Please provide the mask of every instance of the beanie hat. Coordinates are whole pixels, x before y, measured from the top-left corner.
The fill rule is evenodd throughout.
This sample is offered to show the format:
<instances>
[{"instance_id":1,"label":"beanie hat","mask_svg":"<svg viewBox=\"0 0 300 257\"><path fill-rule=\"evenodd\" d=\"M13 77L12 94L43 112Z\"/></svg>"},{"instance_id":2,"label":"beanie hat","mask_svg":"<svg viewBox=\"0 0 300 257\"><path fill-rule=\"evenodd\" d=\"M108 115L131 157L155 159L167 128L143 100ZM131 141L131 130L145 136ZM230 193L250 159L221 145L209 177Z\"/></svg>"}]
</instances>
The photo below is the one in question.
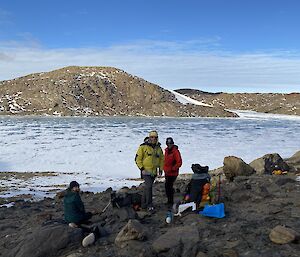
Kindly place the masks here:
<instances>
[{"instance_id":1,"label":"beanie hat","mask_svg":"<svg viewBox=\"0 0 300 257\"><path fill-rule=\"evenodd\" d=\"M208 173L209 169L209 167L207 166L202 166L199 164L192 164L191 169L192 167L193 172L197 174L206 173Z\"/></svg>"},{"instance_id":2,"label":"beanie hat","mask_svg":"<svg viewBox=\"0 0 300 257\"><path fill-rule=\"evenodd\" d=\"M170 144L174 144L174 141L172 137L168 137L166 140L166 145Z\"/></svg>"},{"instance_id":3,"label":"beanie hat","mask_svg":"<svg viewBox=\"0 0 300 257\"><path fill-rule=\"evenodd\" d=\"M71 181L73 182L70 182L69 188L72 189L74 187L79 187L79 183L75 181Z\"/></svg>"},{"instance_id":4,"label":"beanie hat","mask_svg":"<svg viewBox=\"0 0 300 257\"><path fill-rule=\"evenodd\" d=\"M152 131L149 133L149 137L158 137L158 135L157 131Z\"/></svg>"}]
</instances>

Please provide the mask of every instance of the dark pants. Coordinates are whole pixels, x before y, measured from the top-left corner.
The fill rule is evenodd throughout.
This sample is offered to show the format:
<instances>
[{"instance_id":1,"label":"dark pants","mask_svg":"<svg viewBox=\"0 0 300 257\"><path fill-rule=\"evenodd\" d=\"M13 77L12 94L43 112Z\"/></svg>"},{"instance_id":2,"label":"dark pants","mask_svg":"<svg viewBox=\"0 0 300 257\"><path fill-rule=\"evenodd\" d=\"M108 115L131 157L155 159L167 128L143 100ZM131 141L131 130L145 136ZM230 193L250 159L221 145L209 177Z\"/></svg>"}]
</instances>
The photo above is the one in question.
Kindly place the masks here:
<instances>
[{"instance_id":1,"label":"dark pants","mask_svg":"<svg viewBox=\"0 0 300 257\"><path fill-rule=\"evenodd\" d=\"M178 176L165 176L165 189L168 201L168 204L173 204L174 202L174 190L173 186L175 181L177 177Z\"/></svg>"},{"instance_id":2,"label":"dark pants","mask_svg":"<svg viewBox=\"0 0 300 257\"><path fill-rule=\"evenodd\" d=\"M83 219L81 220L77 223L76 222L77 225L84 224L88 224L90 219L91 219L93 215L92 214L91 212L86 212L84 215Z\"/></svg>"},{"instance_id":3,"label":"dark pants","mask_svg":"<svg viewBox=\"0 0 300 257\"><path fill-rule=\"evenodd\" d=\"M207 183L208 183L206 179L202 179L196 180L192 179L191 182L190 197L192 202L195 202L197 206L198 207L201 201L202 197L202 192L203 186Z\"/></svg>"},{"instance_id":4,"label":"dark pants","mask_svg":"<svg viewBox=\"0 0 300 257\"><path fill-rule=\"evenodd\" d=\"M143 178L145 182L142 198L142 208L152 207L152 190L153 184L155 177L154 177L150 175L143 175Z\"/></svg>"}]
</instances>

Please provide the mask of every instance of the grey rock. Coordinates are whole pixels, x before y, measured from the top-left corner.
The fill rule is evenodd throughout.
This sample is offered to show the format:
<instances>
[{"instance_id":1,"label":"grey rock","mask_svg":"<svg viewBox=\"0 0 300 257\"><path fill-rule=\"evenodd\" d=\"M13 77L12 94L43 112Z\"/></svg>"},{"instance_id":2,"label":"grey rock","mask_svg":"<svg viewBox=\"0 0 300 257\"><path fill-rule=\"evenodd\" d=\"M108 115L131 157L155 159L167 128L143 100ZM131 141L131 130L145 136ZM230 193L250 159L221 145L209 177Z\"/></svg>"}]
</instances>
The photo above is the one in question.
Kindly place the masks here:
<instances>
[{"instance_id":1,"label":"grey rock","mask_svg":"<svg viewBox=\"0 0 300 257\"><path fill-rule=\"evenodd\" d=\"M155 240L152 245L154 250L158 253L163 252L169 251L169 250L179 246L183 244L183 251L187 251L193 247L194 245L198 243L200 239L199 237L199 233L197 227L193 226L183 226L185 227L180 227L172 228L167 232Z\"/></svg>"},{"instance_id":2,"label":"grey rock","mask_svg":"<svg viewBox=\"0 0 300 257\"><path fill-rule=\"evenodd\" d=\"M207 257L208 255L202 252L198 252L196 256L197 257Z\"/></svg>"},{"instance_id":3,"label":"grey rock","mask_svg":"<svg viewBox=\"0 0 300 257\"><path fill-rule=\"evenodd\" d=\"M119 208L114 209L114 214L118 217L119 221L128 221L130 219L135 219L137 215L135 211L130 207L124 207L117 209Z\"/></svg>"},{"instance_id":4,"label":"grey rock","mask_svg":"<svg viewBox=\"0 0 300 257\"><path fill-rule=\"evenodd\" d=\"M276 153L271 153L273 154L267 154L253 161L249 164L256 172L258 174L273 174L271 173L275 170L289 171L289 167L287 163L282 159L280 155Z\"/></svg>"},{"instance_id":5,"label":"grey rock","mask_svg":"<svg viewBox=\"0 0 300 257\"><path fill-rule=\"evenodd\" d=\"M237 176L248 176L254 173L255 172L254 169L247 164L240 158L233 156L228 156L224 158L223 165L224 163L223 170L225 175L227 179L231 181Z\"/></svg>"},{"instance_id":6,"label":"grey rock","mask_svg":"<svg viewBox=\"0 0 300 257\"><path fill-rule=\"evenodd\" d=\"M38 228L31 233L24 237L18 244L11 252L11 257L50 257L59 256L59 252L66 248L71 249L79 246L82 238L82 229L72 229L65 225L59 225L55 224Z\"/></svg>"},{"instance_id":7,"label":"grey rock","mask_svg":"<svg viewBox=\"0 0 300 257\"><path fill-rule=\"evenodd\" d=\"M284 160L289 166L291 171L298 172L300 171L300 151L297 152L291 157Z\"/></svg>"},{"instance_id":8,"label":"grey rock","mask_svg":"<svg viewBox=\"0 0 300 257\"><path fill-rule=\"evenodd\" d=\"M295 241L298 236L297 232L289 228L288 228L279 225L272 229L269 235L270 240L275 243L278 244L286 244Z\"/></svg>"},{"instance_id":9,"label":"grey rock","mask_svg":"<svg viewBox=\"0 0 300 257\"><path fill-rule=\"evenodd\" d=\"M237 252L233 249L228 249L224 250L224 251L222 255L224 257L238 257L239 256Z\"/></svg>"},{"instance_id":10,"label":"grey rock","mask_svg":"<svg viewBox=\"0 0 300 257\"><path fill-rule=\"evenodd\" d=\"M151 216L149 212L143 211L140 211L136 212L139 219L143 219L148 216Z\"/></svg>"},{"instance_id":11,"label":"grey rock","mask_svg":"<svg viewBox=\"0 0 300 257\"><path fill-rule=\"evenodd\" d=\"M279 177L277 181L275 182L278 186L282 186L288 183L290 183L294 184L296 181L294 179L287 177Z\"/></svg>"},{"instance_id":12,"label":"grey rock","mask_svg":"<svg viewBox=\"0 0 300 257\"><path fill-rule=\"evenodd\" d=\"M73 253L66 256L67 257L81 257L85 256L81 253Z\"/></svg>"},{"instance_id":13,"label":"grey rock","mask_svg":"<svg viewBox=\"0 0 300 257\"><path fill-rule=\"evenodd\" d=\"M124 242L132 240L137 240L142 241L146 239L147 237L146 229L144 227L138 220L129 220L128 222L122 229L118 234L115 240L115 244L119 245L119 246Z\"/></svg>"}]
</instances>

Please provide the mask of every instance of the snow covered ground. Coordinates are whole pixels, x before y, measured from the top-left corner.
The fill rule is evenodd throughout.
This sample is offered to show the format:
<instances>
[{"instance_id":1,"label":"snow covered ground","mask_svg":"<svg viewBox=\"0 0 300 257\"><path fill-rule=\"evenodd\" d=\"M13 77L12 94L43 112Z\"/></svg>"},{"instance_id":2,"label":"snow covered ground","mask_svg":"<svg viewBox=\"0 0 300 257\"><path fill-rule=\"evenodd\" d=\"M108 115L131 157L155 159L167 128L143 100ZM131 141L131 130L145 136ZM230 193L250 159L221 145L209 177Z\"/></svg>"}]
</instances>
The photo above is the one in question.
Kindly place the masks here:
<instances>
[{"instance_id":1,"label":"snow covered ground","mask_svg":"<svg viewBox=\"0 0 300 257\"><path fill-rule=\"evenodd\" d=\"M36 177L25 180L1 180L1 186L8 188L2 194L34 193L38 196L43 196L45 191L67 185L70 181L75 179L82 184L82 188L100 192L110 186L116 188L126 185L136 184L138 182L125 180L127 178L139 178L139 172L134 162L135 154L137 149L149 131L156 129L159 133L159 139L164 149L166 137L173 137L182 154L183 162L182 173L191 173L190 167L193 162L207 165L212 169L222 166L224 157L230 155L241 157L244 161L249 162L267 153L277 152L284 158L289 157L299 150L300 142L299 136L300 126L300 117L288 117L277 115L267 115L248 112L242 112L244 116L237 118L147 118L113 117L109 118L89 117L0 117L0 171L15 171L19 172L38 171L55 171L58 176Z\"/></svg>"},{"instance_id":2,"label":"snow covered ground","mask_svg":"<svg viewBox=\"0 0 300 257\"><path fill-rule=\"evenodd\" d=\"M296 120L300 121L300 116L292 115L273 114L269 113L261 113L253 111L237 110L227 110L233 112L234 112L239 115L240 118L247 119L258 119L262 120L264 119L266 120L271 119L276 120L274 119L285 120Z\"/></svg>"}]
</instances>

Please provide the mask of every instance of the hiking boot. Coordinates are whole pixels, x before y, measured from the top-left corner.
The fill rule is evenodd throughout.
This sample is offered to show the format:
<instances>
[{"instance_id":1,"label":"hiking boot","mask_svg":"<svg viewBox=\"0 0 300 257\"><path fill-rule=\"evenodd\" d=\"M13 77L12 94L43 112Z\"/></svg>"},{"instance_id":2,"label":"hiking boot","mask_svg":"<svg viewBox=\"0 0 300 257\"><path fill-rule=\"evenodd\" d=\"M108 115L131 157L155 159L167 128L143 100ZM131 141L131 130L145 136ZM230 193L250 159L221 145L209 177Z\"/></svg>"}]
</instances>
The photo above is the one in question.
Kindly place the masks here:
<instances>
[{"instance_id":1,"label":"hiking boot","mask_svg":"<svg viewBox=\"0 0 300 257\"><path fill-rule=\"evenodd\" d=\"M82 246L85 247L86 247L94 243L96 238L95 239L95 235L94 233L90 233L89 235L85 237L82 241Z\"/></svg>"},{"instance_id":2,"label":"hiking boot","mask_svg":"<svg viewBox=\"0 0 300 257\"><path fill-rule=\"evenodd\" d=\"M94 233L95 237L95 240L99 238L100 238L100 232L98 226L95 226L94 228L93 226L92 233Z\"/></svg>"}]
</instances>

